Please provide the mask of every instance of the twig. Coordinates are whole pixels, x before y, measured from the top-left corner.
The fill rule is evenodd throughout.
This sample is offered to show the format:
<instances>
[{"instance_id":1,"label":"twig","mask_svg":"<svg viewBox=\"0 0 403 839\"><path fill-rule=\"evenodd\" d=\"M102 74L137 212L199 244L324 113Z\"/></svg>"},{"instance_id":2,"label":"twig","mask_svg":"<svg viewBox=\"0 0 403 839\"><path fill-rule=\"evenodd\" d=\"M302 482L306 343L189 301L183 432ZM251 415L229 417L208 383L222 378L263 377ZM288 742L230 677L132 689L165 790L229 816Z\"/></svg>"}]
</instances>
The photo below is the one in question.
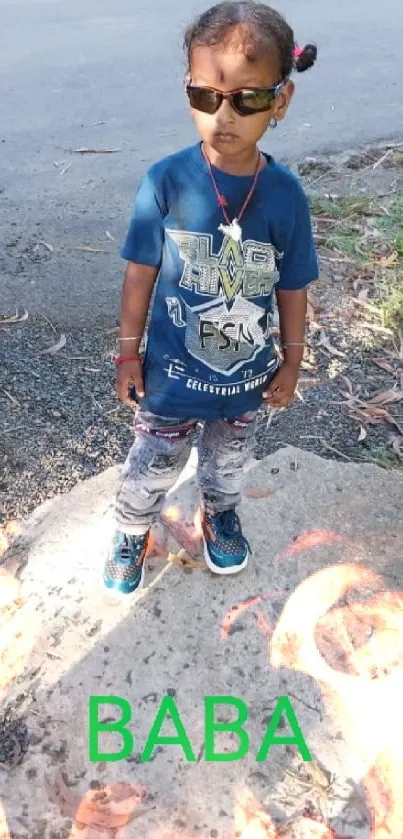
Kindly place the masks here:
<instances>
[{"instance_id":1,"label":"twig","mask_svg":"<svg viewBox=\"0 0 403 839\"><path fill-rule=\"evenodd\" d=\"M46 316L42 314L41 316L50 327L54 333L56 335L57 335L57 331L56 329L51 322Z\"/></svg>"},{"instance_id":2,"label":"twig","mask_svg":"<svg viewBox=\"0 0 403 839\"><path fill-rule=\"evenodd\" d=\"M60 176L64 175L71 167L72 166L72 162L71 161L61 170L60 175Z\"/></svg>"},{"instance_id":3,"label":"twig","mask_svg":"<svg viewBox=\"0 0 403 839\"><path fill-rule=\"evenodd\" d=\"M23 425L19 426L6 429L3 430L3 434L6 434L18 431L23 429L26 427Z\"/></svg>"},{"instance_id":4,"label":"twig","mask_svg":"<svg viewBox=\"0 0 403 839\"><path fill-rule=\"evenodd\" d=\"M337 449L328 444L324 439L317 435L301 435L301 439L314 439L319 440L324 447L335 453L350 462L354 462L353 459L344 454Z\"/></svg>"},{"instance_id":5,"label":"twig","mask_svg":"<svg viewBox=\"0 0 403 839\"><path fill-rule=\"evenodd\" d=\"M20 408L21 406L19 402L4 388L2 388L3 391L10 400L13 403L18 407Z\"/></svg>"},{"instance_id":6,"label":"twig","mask_svg":"<svg viewBox=\"0 0 403 839\"><path fill-rule=\"evenodd\" d=\"M392 146L394 147L389 148L385 154L372 166L373 170L377 169L384 161L389 156L398 148L402 147L403 143L399 143L394 145Z\"/></svg>"}]
</instances>

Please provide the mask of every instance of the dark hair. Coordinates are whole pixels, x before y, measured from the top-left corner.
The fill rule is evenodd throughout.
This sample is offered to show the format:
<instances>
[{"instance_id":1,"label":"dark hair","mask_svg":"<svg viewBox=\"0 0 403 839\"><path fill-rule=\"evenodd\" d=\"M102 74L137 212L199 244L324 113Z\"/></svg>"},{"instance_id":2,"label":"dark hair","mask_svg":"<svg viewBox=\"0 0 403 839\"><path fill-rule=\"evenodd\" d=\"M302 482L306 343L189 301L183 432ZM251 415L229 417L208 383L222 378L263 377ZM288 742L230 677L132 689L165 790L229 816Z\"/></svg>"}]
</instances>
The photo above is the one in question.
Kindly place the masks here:
<instances>
[{"instance_id":1,"label":"dark hair","mask_svg":"<svg viewBox=\"0 0 403 839\"><path fill-rule=\"evenodd\" d=\"M185 33L184 44L188 62L188 69L190 69L192 49L196 46L214 46L229 38L232 31L239 26L242 40L242 49L250 61L254 61L261 51L275 48L279 57L281 76L281 80L290 76L294 69L301 73L314 65L317 55L317 48L313 43L300 50L295 42L293 30L279 12L263 3L252 0L241 0L241 2L222 2L206 11L188 27Z\"/></svg>"}]
</instances>

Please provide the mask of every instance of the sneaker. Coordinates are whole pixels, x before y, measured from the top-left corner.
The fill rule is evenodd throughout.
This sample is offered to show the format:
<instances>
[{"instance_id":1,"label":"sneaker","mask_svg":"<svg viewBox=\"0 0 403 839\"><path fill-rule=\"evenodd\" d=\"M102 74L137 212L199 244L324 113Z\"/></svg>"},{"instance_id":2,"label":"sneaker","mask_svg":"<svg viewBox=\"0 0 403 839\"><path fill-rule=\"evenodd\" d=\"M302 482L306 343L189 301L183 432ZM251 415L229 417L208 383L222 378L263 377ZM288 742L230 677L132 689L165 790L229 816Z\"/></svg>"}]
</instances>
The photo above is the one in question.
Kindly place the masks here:
<instances>
[{"instance_id":1,"label":"sneaker","mask_svg":"<svg viewBox=\"0 0 403 839\"><path fill-rule=\"evenodd\" d=\"M202 528L204 540L204 552L206 564L213 573L225 575L236 573L244 569L248 562L250 547L246 539L243 535L239 518L234 509L211 515L205 512L202 518Z\"/></svg>"},{"instance_id":2,"label":"sneaker","mask_svg":"<svg viewBox=\"0 0 403 839\"><path fill-rule=\"evenodd\" d=\"M111 589L120 594L132 594L141 589L144 583L145 561L149 539L150 531L140 536L127 535L117 530L114 537L109 557L105 565L103 576L103 581L106 588Z\"/></svg>"}]
</instances>

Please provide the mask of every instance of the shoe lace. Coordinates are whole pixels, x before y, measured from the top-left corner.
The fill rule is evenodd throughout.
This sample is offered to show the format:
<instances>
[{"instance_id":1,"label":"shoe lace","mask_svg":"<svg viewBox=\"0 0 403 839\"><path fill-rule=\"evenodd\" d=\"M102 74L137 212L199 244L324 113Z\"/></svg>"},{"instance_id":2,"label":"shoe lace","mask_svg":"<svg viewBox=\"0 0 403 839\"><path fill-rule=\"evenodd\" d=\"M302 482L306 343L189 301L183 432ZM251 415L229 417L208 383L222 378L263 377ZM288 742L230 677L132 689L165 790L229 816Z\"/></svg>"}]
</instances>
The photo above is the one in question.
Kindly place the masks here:
<instances>
[{"instance_id":1,"label":"shoe lace","mask_svg":"<svg viewBox=\"0 0 403 839\"><path fill-rule=\"evenodd\" d=\"M127 536L125 535L123 538L123 542L119 553L119 557L118 562L122 565L128 565L131 559L131 555L129 543Z\"/></svg>"},{"instance_id":2,"label":"shoe lace","mask_svg":"<svg viewBox=\"0 0 403 839\"><path fill-rule=\"evenodd\" d=\"M235 534L233 533L239 534L240 530L240 525L238 516L234 510L227 510L217 515L218 520L218 524L219 528L224 536L229 538Z\"/></svg>"},{"instance_id":3,"label":"shoe lace","mask_svg":"<svg viewBox=\"0 0 403 839\"><path fill-rule=\"evenodd\" d=\"M118 562L122 565L130 565L133 561L133 548L130 544L129 539L126 534L124 535L119 557ZM137 557L136 555L135 563L137 563L139 552L137 548L136 550Z\"/></svg>"},{"instance_id":4,"label":"shoe lace","mask_svg":"<svg viewBox=\"0 0 403 839\"><path fill-rule=\"evenodd\" d=\"M251 553L252 553L251 547L247 538L243 535L239 518L235 510L231 509L218 514L218 526L220 529L223 536L229 539L235 535L239 536L246 545Z\"/></svg>"}]
</instances>

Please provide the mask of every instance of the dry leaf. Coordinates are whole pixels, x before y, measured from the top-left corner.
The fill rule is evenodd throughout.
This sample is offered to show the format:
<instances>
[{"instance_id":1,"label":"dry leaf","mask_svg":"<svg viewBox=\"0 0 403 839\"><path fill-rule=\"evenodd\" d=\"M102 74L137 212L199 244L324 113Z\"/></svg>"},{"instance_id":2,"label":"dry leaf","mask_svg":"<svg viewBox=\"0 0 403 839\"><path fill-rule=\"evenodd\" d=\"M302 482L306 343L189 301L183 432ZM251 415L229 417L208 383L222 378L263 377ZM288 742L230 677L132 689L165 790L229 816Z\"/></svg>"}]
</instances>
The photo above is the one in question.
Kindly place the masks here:
<instances>
[{"instance_id":1,"label":"dry leaf","mask_svg":"<svg viewBox=\"0 0 403 839\"><path fill-rule=\"evenodd\" d=\"M318 346L321 347L333 355L344 358L347 357L345 353L333 347L324 332L322 332Z\"/></svg>"},{"instance_id":2,"label":"dry leaf","mask_svg":"<svg viewBox=\"0 0 403 839\"><path fill-rule=\"evenodd\" d=\"M168 553L167 561L175 564L180 564L182 567L187 568L195 569L196 568L206 568L204 560L194 559L196 558L191 557L185 549L181 549L177 554Z\"/></svg>"},{"instance_id":3,"label":"dry leaf","mask_svg":"<svg viewBox=\"0 0 403 839\"><path fill-rule=\"evenodd\" d=\"M351 381L348 377L343 375L341 378L344 380L347 386L349 394L349 396L353 396L353 386Z\"/></svg>"},{"instance_id":4,"label":"dry leaf","mask_svg":"<svg viewBox=\"0 0 403 839\"><path fill-rule=\"evenodd\" d=\"M271 496L275 494L275 490L266 488L262 488L246 487L243 493L248 497L254 499L258 499L265 498Z\"/></svg>"},{"instance_id":5,"label":"dry leaf","mask_svg":"<svg viewBox=\"0 0 403 839\"><path fill-rule=\"evenodd\" d=\"M387 418L388 414L387 410L382 407L366 403L359 408L361 412L372 417Z\"/></svg>"},{"instance_id":6,"label":"dry leaf","mask_svg":"<svg viewBox=\"0 0 403 839\"><path fill-rule=\"evenodd\" d=\"M122 150L119 148L93 148L84 147L73 150L75 154L111 154L116 153Z\"/></svg>"},{"instance_id":7,"label":"dry leaf","mask_svg":"<svg viewBox=\"0 0 403 839\"><path fill-rule=\"evenodd\" d=\"M50 347L40 351L39 355L46 355L44 354L55 355L59 351L66 346L66 336L62 333L58 342Z\"/></svg>"},{"instance_id":8,"label":"dry leaf","mask_svg":"<svg viewBox=\"0 0 403 839\"><path fill-rule=\"evenodd\" d=\"M385 372L389 374L394 376L395 375L395 371L391 364L389 364L386 360L380 359L376 359L372 359L373 364L374 364Z\"/></svg>"},{"instance_id":9,"label":"dry leaf","mask_svg":"<svg viewBox=\"0 0 403 839\"><path fill-rule=\"evenodd\" d=\"M383 268L388 268L393 267L399 264L398 254L396 250L387 257L383 257L379 259L374 259L374 263L379 266Z\"/></svg>"},{"instance_id":10,"label":"dry leaf","mask_svg":"<svg viewBox=\"0 0 403 839\"><path fill-rule=\"evenodd\" d=\"M23 322L28 319L28 313L25 309L23 315L19 315L17 310L15 316L0 316L0 325L13 324Z\"/></svg>"},{"instance_id":11,"label":"dry leaf","mask_svg":"<svg viewBox=\"0 0 403 839\"><path fill-rule=\"evenodd\" d=\"M362 288L358 294L358 299L361 301L366 301L369 293L369 288L367 287L363 288Z\"/></svg>"},{"instance_id":12,"label":"dry leaf","mask_svg":"<svg viewBox=\"0 0 403 839\"><path fill-rule=\"evenodd\" d=\"M367 436L367 433L363 426L361 426L360 429L359 437L358 438L358 442L361 442L365 440Z\"/></svg>"},{"instance_id":13,"label":"dry leaf","mask_svg":"<svg viewBox=\"0 0 403 839\"><path fill-rule=\"evenodd\" d=\"M401 401L403 398L403 393L395 390L390 389L381 393L369 400L369 404L374 405L380 405L382 406L395 403Z\"/></svg>"}]
</instances>

